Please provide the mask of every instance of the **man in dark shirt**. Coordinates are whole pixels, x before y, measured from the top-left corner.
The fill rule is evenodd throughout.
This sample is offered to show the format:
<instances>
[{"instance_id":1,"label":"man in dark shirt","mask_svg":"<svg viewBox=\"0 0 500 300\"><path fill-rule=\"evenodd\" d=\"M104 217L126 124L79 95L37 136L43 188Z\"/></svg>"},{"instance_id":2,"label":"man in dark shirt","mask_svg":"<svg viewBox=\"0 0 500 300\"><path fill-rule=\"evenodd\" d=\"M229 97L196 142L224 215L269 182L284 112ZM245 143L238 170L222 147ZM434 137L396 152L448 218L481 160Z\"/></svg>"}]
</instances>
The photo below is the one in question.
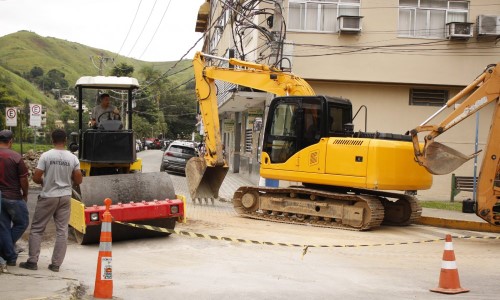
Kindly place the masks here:
<instances>
[{"instance_id":1,"label":"man in dark shirt","mask_svg":"<svg viewBox=\"0 0 500 300\"><path fill-rule=\"evenodd\" d=\"M0 133L0 181L1 201L0 224L0 252L2 257L7 261L7 265L12 266L16 266L17 254L15 250L15 243L22 235L28 226L29 222L29 215L27 207L28 187L29 187L28 178L28 171L21 155L11 149L13 140L13 133L9 130L2 130Z\"/></svg>"}]
</instances>

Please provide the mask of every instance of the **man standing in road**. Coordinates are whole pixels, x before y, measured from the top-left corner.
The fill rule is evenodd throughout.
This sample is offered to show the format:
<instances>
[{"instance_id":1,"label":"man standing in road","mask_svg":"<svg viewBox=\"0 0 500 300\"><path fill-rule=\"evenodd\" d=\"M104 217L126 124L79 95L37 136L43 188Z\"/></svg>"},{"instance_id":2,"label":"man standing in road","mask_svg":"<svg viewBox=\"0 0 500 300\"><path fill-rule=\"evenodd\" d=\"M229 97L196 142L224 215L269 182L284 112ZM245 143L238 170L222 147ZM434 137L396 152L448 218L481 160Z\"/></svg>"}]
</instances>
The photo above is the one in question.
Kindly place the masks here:
<instances>
[{"instance_id":1,"label":"man standing in road","mask_svg":"<svg viewBox=\"0 0 500 300\"><path fill-rule=\"evenodd\" d=\"M80 169L80 165L77 157L65 149L67 137L65 132L61 129L55 129L51 135L54 148L42 154L39 160L33 176L33 181L43 186L36 207L30 231L29 244L29 257L27 261L19 264L20 267L27 269L34 270L38 269L37 263L39 257L42 238L44 232L47 224L52 216L56 227L56 239L51 261L48 268L54 272L58 272L66 254L68 231L68 224L70 216L70 199L72 192L72 184L79 185L82 181L82 175Z\"/></svg>"},{"instance_id":2,"label":"man standing in road","mask_svg":"<svg viewBox=\"0 0 500 300\"><path fill-rule=\"evenodd\" d=\"M118 109L114 106L110 104L110 95L105 93L100 95L100 104L94 107L92 111L91 120L90 119L92 128L93 127L97 127L99 122L104 118L105 119L109 119L107 118L113 119L113 115L119 115L119 113Z\"/></svg>"},{"instance_id":3,"label":"man standing in road","mask_svg":"<svg viewBox=\"0 0 500 300\"><path fill-rule=\"evenodd\" d=\"M27 207L28 191L29 186L28 179L28 171L21 155L11 149L13 141L13 133L9 130L2 130L0 133L0 195L1 199L0 220L0 255L5 259L8 266L15 266L17 261L17 253L15 250L15 244L25 231L29 224L29 215Z\"/></svg>"}]
</instances>

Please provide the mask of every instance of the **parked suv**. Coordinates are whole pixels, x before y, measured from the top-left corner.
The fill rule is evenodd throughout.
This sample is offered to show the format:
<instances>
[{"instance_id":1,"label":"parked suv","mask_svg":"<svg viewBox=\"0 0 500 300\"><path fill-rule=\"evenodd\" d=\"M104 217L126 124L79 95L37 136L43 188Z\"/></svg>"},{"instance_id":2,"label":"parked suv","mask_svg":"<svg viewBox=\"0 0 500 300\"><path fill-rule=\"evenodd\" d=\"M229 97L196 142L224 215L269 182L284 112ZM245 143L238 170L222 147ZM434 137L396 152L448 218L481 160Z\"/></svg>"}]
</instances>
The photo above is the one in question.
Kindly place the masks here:
<instances>
[{"instance_id":1,"label":"parked suv","mask_svg":"<svg viewBox=\"0 0 500 300\"><path fill-rule=\"evenodd\" d=\"M185 141L174 141L168 146L167 150L164 151L160 168L160 171L173 171L183 173L185 173L185 167L188 160L193 157L197 155L197 150L195 142Z\"/></svg>"}]
</instances>

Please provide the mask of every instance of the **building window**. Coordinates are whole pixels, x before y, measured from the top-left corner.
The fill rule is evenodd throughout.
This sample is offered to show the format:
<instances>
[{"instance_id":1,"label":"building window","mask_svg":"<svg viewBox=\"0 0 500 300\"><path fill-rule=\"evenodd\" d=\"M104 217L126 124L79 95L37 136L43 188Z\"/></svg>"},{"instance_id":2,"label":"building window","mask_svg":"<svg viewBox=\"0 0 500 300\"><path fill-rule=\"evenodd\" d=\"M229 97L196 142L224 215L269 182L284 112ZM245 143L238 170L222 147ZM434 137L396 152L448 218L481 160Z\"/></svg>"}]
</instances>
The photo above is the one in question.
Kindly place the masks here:
<instances>
[{"instance_id":1,"label":"building window","mask_svg":"<svg viewBox=\"0 0 500 300\"><path fill-rule=\"evenodd\" d=\"M360 16L360 0L289 0L288 30L322 32L334 32L338 31L337 18L339 16Z\"/></svg>"},{"instance_id":2,"label":"building window","mask_svg":"<svg viewBox=\"0 0 500 300\"><path fill-rule=\"evenodd\" d=\"M448 90L420 89L410 89L410 93L409 102L410 105L423 106L444 106L448 99Z\"/></svg>"},{"instance_id":3,"label":"building window","mask_svg":"<svg viewBox=\"0 0 500 300\"><path fill-rule=\"evenodd\" d=\"M252 129L246 129L245 132L245 152L247 153L251 153L252 151L252 142L253 138L252 133Z\"/></svg>"},{"instance_id":4,"label":"building window","mask_svg":"<svg viewBox=\"0 0 500 300\"><path fill-rule=\"evenodd\" d=\"M430 0L399 0L399 22L398 35L401 37L438 38L445 38L445 24L451 22L467 22L469 11L469 1Z\"/></svg>"}]
</instances>

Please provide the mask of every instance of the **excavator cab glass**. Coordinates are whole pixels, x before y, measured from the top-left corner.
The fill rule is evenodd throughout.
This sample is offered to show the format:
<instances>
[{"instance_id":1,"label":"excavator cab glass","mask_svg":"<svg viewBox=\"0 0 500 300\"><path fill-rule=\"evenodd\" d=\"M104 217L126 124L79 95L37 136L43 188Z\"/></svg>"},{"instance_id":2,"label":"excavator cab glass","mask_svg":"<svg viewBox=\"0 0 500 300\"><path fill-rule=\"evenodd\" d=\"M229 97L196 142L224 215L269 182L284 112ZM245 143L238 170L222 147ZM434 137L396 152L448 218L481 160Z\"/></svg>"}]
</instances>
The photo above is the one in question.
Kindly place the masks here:
<instances>
[{"instance_id":1,"label":"excavator cab glass","mask_svg":"<svg viewBox=\"0 0 500 300\"><path fill-rule=\"evenodd\" d=\"M317 143L324 134L323 126L323 110L324 102L322 97L282 97L274 99L271 104L268 119L264 147L264 151L268 153L273 163L281 163L286 161L292 156L300 150L313 144Z\"/></svg>"},{"instance_id":2,"label":"excavator cab glass","mask_svg":"<svg viewBox=\"0 0 500 300\"><path fill-rule=\"evenodd\" d=\"M322 96L309 96L305 97L291 96L285 97L278 97L273 100L270 106L266 128L263 148L265 152L269 154L272 163L282 163L286 161L297 152L311 145L318 143L323 137L352 135L352 130L345 132L345 124L352 123L352 107L349 100Z\"/></svg>"}]
</instances>

